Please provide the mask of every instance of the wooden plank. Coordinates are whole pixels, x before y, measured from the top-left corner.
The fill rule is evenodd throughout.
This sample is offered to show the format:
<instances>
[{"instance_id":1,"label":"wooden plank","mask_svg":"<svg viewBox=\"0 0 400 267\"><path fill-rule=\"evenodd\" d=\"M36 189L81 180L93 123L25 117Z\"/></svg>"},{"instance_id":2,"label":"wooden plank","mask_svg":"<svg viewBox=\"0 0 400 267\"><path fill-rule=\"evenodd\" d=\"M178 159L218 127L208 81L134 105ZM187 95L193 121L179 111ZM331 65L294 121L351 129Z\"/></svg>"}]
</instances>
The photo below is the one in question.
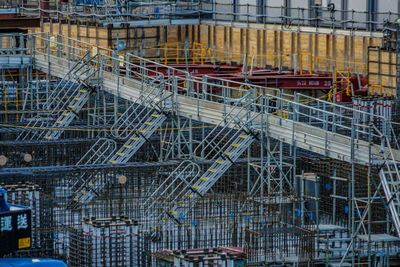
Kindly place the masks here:
<instances>
[{"instance_id":1,"label":"wooden plank","mask_svg":"<svg viewBox=\"0 0 400 267\"><path fill-rule=\"evenodd\" d=\"M228 31L227 27L224 27L223 30L224 30L223 35L224 33L224 39L223 37L224 41L224 51L223 62L225 62L225 64L228 60L228 39L229 41L228 36L229 31Z\"/></svg>"},{"instance_id":2,"label":"wooden plank","mask_svg":"<svg viewBox=\"0 0 400 267\"><path fill-rule=\"evenodd\" d=\"M239 63L241 60L241 52L240 29L236 28L232 28L232 61Z\"/></svg>"},{"instance_id":3,"label":"wooden plank","mask_svg":"<svg viewBox=\"0 0 400 267\"><path fill-rule=\"evenodd\" d=\"M292 63L292 33L288 32L283 32L282 35L282 66L292 69L293 68Z\"/></svg>"},{"instance_id":4,"label":"wooden plank","mask_svg":"<svg viewBox=\"0 0 400 267\"><path fill-rule=\"evenodd\" d=\"M335 65L337 70L344 70L345 68L345 53L347 53L345 46L345 36L340 35L336 35L335 37L336 41L335 57Z\"/></svg>"},{"instance_id":5,"label":"wooden plank","mask_svg":"<svg viewBox=\"0 0 400 267\"><path fill-rule=\"evenodd\" d=\"M396 54L394 53L391 54L392 58L391 60L392 64L391 67L390 65L392 75L395 76L396 76ZM395 88L397 87L396 78L397 77L392 77L391 80L391 86L395 87ZM393 94L396 95L396 93ZM398 73L397 75L399 75Z\"/></svg>"},{"instance_id":6,"label":"wooden plank","mask_svg":"<svg viewBox=\"0 0 400 267\"><path fill-rule=\"evenodd\" d=\"M178 42L178 30L177 26L170 26L168 27L167 36L167 42L169 43L173 43Z\"/></svg>"},{"instance_id":7,"label":"wooden plank","mask_svg":"<svg viewBox=\"0 0 400 267\"><path fill-rule=\"evenodd\" d=\"M92 27L94 26L90 27L89 26L88 31L89 43L91 43L93 45L97 45L97 40L96 27Z\"/></svg>"},{"instance_id":8,"label":"wooden plank","mask_svg":"<svg viewBox=\"0 0 400 267\"><path fill-rule=\"evenodd\" d=\"M71 25L70 28L70 37L74 39L77 39L78 35L78 26L76 25Z\"/></svg>"},{"instance_id":9,"label":"wooden plank","mask_svg":"<svg viewBox=\"0 0 400 267\"><path fill-rule=\"evenodd\" d=\"M52 33L51 29L50 28L50 24L48 23L44 23L42 24L43 28L43 32L47 32Z\"/></svg>"},{"instance_id":10,"label":"wooden plank","mask_svg":"<svg viewBox=\"0 0 400 267\"><path fill-rule=\"evenodd\" d=\"M255 62L258 56L257 49L257 41L258 43L257 36L257 30L254 30L252 29L248 31L248 52L249 62L251 65L251 60L254 55L255 58Z\"/></svg>"},{"instance_id":11,"label":"wooden plank","mask_svg":"<svg viewBox=\"0 0 400 267\"><path fill-rule=\"evenodd\" d=\"M215 34L216 56L216 61L225 61L225 37L226 39L225 32L225 27L221 26L216 26L215 29Z\"/></svg>"},{"instance_id":12,"label":"wooden plank","mask_svg":"<svg viewBox=\"0 0 400 267\"><path fill-rule=\"evenodd\" d=\"M299 34L300 42L300 52L303 53L308 53L310 50L310 44L311 46L309 39L309 35L311 34L305 33L301 33Z\"/></svg>"},{"instance_id":13,"label":"wooden plank","mask_svg":"<svg viewBox=\"0 0 400 267\"><path fill-rule=\"evenodd\" d=\"M200 39L199 37L199 43L208 44L209 40L208 39L208 27L205 25L200 25L199 30L200 30L199 35Z\"/></svg>"},{"instance_id":14,"label":"wooden plank","mask_svg":"<svg viewBox=\"0 0 400 267\"><path fill-rule=\"evenodd\" d=\"M312 62L311 54L310 54L312 50L312 39L310 34L302 33L300 33L299 36L300 55L301 59L299 57L299 67L303 69L303 71L309 71L310 69L310 65Z\"/></svg>"},{"instance_id":15,"label":"wooden plank","mask_svg":"<svg viewBox=\"0 0 400 267\"><path fill-rule=\"evenodd\" d=\"M263 54L262 56L261 51L262 35L261 30L257 30L256 41L257 39L256 46L257 52L256 50L257 56L255 62L255 66L260 67L261 67L261 65Z\"/></svg>"},{"instance_id":16,"label":"wooden plank","mask_svg":"<svg viewBox=\"0 0 400 267\"><path fill-rule=\"evenodd\" d=\"M327 58L326 59L327 51L327 38L325 34L318 34L317 39L318 37L318 46L317 44L318 55L319 56L315 57L317 67L316 71L325 72L327 72L328 71L326 66L327 66L326 62Z\"/></svg>"},{"instance_id":17,"label":"wooden plank","mask_svg":"<svg viewBox=\"0 0 400 267\"><path fill-rule=\"evenodd\" d=\"M366 69L366 67L364 63L364 59L363 58L365 53L364 48L364 41L363 37L353 37L354 46L353 55L353 63L355 71L356 72L357 72L360 74L365 75Z\"/></svg>"},{"instance_id":18,"label":"wooden plank","mask_svg":"<svg viewBox=\"0 0 400 267\"><path fill-rule=\"evenodd\" d=\"M274 38L275 32L271 30L266 30L266 65L271 65L269 66L274 67L275 65L274 63L276 54L275 53L275 40Z\"/></svg>"}]
</instances>

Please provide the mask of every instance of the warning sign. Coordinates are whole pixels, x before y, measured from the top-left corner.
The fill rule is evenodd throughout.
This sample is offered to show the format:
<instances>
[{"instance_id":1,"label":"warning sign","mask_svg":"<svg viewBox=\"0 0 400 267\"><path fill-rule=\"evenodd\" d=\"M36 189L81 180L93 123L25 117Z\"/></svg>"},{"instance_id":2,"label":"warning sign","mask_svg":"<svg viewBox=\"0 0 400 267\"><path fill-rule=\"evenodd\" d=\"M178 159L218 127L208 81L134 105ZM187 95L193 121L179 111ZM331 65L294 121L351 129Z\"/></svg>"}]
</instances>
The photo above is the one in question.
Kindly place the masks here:
<instances>
[{"instance_id":1,"label":"warning sign","mask_svg":"<svg viewBox=\"0 0 400 267\"><path fill-rule=\"evenodd\" d=\"M20 249L25 249L31 247L31 210L17 205L12 205L10 211L0 212L0 254L4 254Z\"/></svg>"},{"instance_id":2,"label":"warning sign","mask_svg":"<svg viewBox=\"0 0 400 267\"><path fill-rule=\"evenodd\" d=\"M27 238L20 238L18 241L18 248L20 249L29 248L30 246L31 241L30 237L25 237Z\"/></svg>"}]
</instances>

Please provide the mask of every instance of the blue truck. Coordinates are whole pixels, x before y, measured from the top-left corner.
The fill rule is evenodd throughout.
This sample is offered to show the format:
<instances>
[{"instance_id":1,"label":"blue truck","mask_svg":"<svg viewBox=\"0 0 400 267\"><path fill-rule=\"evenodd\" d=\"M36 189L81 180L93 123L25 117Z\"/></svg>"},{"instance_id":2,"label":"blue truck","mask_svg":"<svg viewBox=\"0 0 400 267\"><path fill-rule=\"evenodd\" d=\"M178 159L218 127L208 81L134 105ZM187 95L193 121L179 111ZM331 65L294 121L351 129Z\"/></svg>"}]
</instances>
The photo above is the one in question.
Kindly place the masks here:
<instances>
[{"instance_id":1,"label":"blue truck","mask_svg":"<svg viewBox=\"0 0 400 267\"><path fill-rule=\"evenodd\" d=\"M23 249L29 249L31 246L31 211L29 208L17 205L12 205L7 202L7 191L1 188L0 189L0 257L15 251ZM0 267L45 267L49 266L56 267L66 267L67 265L61 261L51 259L37 258L0 258Z\"/></svg>"}]
</instances>

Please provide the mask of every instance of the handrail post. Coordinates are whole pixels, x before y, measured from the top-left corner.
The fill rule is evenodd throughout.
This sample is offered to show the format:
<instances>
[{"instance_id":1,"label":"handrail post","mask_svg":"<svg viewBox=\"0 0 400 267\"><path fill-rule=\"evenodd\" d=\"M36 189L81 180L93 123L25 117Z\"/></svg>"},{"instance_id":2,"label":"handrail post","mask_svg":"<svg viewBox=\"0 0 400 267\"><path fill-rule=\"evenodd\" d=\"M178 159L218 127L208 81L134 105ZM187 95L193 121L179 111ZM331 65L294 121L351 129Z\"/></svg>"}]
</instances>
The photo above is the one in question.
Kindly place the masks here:
<instances>
[{"instance_id":1,"label":"handrail post","mask_svg":"<svg viewBox=\"0 0 400 267\"><path fill-rule=\"evenodd\" d=\"M204 100L208 100L207 98L208 94L207 89L207 75L204 75L202 79L203 80L202 91L203 98Z\"/></svg>"},{"instance_id":2,"label":"handrail post","mask_svg":"<svg viewBox=\"0 0 400 267\"><path fill-rule=\"evenodd\" d=\"M297 92L294 92L294 99L293 116L293 120L297 122L299 121L299 115L298 113L299 109L299 105L300 101L299 100L299 96Z\"/></svg>"}]
</instances>

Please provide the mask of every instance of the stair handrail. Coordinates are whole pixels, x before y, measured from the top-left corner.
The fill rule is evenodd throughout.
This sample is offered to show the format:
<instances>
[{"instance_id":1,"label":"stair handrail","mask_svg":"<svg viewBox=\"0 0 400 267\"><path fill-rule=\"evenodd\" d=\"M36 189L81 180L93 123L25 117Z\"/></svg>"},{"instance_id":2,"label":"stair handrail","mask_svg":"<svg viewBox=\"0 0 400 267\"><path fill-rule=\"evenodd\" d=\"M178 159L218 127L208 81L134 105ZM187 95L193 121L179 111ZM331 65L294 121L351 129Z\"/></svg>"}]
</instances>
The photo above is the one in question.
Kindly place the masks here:
<instances>
[{"instance_id":1,"label":"stair handrail","mask_svg":"<svg viewBox=\"0 0 400 267\"><path fill-rule=\"evenodd\" d=\"M214 127L210 133L206 136L202 142L200 142L194 150L193 153L197 159L198 150L204 150L208 149L211 145L211 150L208 154L203 157L207 158L213 151L220 148L217 145L222 141L220 140L216 142L220 134L224 129L229 128L228 133L235 130L229 126L238 119L234 116L232 116L233 113L238 114L242 114L243 110L250 106L256 99L248 102L243 105L239 106L242 102L247 100L252 94L251 92L247 92L245 96L241 97L232 107L230 111L226 114L225 114L224 118L231 118L227 121L222 120L219 124ZM204 142L206 145L202 148ZM212 137L211 140L207 138ZM222 127L222 129L218 128ZM239 110L236 109L239 108Z\"/></svg>"}]
</instances>

